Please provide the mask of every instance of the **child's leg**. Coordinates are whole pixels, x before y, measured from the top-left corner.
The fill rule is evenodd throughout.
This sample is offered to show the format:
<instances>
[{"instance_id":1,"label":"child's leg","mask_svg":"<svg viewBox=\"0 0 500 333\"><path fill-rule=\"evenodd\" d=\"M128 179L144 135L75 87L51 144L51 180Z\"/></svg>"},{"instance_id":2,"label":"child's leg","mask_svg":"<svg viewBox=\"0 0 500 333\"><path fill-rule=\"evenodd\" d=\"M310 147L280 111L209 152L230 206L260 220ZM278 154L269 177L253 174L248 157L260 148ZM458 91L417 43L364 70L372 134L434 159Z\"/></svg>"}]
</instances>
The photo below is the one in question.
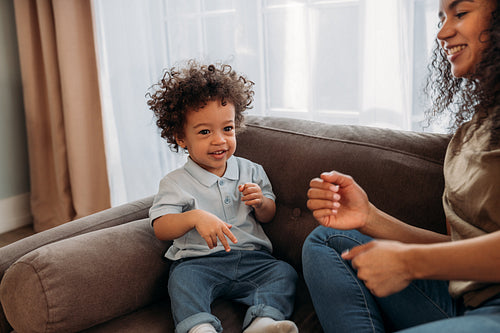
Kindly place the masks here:
<instances>
[{"instance_id":1,"label":"child's leg","mask_svg":"<svg viewBox=\"0 0 500 333\"><path fill-rule=\"evenodd\" d=\"M171 308L175 326L178 333L187 333L194 327L201 324L210 324L218 333L222 331L221 323L216 317L211 314L210 306L212 302L217 296L217 291L214 287L224 285L226 280L220 273L223 270L217 269L217 265L212 265L210 257L206 257L201 260L198 258L190 259L179 263L174 262L171 269L168 284L168 289L171 302Z\"/></svg>"},{"instance_id":2,"label":"child's leg","mask_svg":"<svg viewBox=\"0 0 500 333\"><path fill-rule=\"evenodd\" d=\"M251 323L244 331L243 333L298 333L298 329L296 325L291 321L286 320L276 321L274 319L267 317L256 317Z\"/></svg>"},{"instance_id":3,"label":"child's leg","mask_svg":"<svg viewBox=\"0 0 500 333\"><path fill-rule=\"evenodd\" d=\"M190 329L188 333L217 333L216 329L210 324L206 323L202 324L200 324Z\"/></svg>"},{"instance_id":4,"label":"child's leg","mask_svg":"<svg viewBox=\"0 0 500 333\"><path fill-rule=\"evenodd\" d=\"M297 277L297 273L288 263L275 259L270 253L263 251L239 251L241 258L238 265L238 275L235 279L235 283L231 291L231 296L234 300L248 305L249 307L244 320L243 328L247 328L255 318L262 317L266 317L278 321L283 321L291 316L293 309Z\"/></svg>"}]
</instances>

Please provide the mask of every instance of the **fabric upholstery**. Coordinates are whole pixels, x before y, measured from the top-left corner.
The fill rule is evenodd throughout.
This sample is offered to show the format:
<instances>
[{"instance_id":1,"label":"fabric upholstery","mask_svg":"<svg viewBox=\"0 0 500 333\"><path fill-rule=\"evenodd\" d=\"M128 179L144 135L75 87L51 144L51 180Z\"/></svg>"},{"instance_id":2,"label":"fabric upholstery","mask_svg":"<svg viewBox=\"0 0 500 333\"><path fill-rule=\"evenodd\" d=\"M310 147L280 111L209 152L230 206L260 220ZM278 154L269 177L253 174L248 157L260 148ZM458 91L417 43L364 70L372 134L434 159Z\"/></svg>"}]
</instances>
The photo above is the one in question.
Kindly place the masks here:
<instances>
[{"instance_id":1,"label":"fabric upholstery","mask_svg":"<svg viewBox=\"0 0 500 333\"><path fill-rule=\"evenodd\" d=\"M126 224L74 237L47 245L33 251L22 257L8 269L1 288L2 301L10 305L5 310L8 319L19 332L56 332L77 331L127 313L151 303L157 299L165 297L165 281L169 266L161 257L167 245L157 240L152 233L147 218Z\"/></svg>"},{"instance_id":2,"label":"fabric upholstery","mask_svg":"<svg viewBox=\"0 0 500 333\"><path fill-rule=\"evenodd\" d=\"M19 332L55 331L126 332L173 332L169 300L165 289L169 264L162 257L169 243L156 241L146 220L152 197L139 201L113 208L41 233L0 249L0 300L6 316L0 315L0 332L10 332L12 326ZM300 120L251 116L247 120L247 129L239 133L236 155L247 158L262 165L270 179L277 198L277 211L274 221L262 226L273 243L275 255L293 265L300 275L293 318L301 332L322 332L301 274L301 252L304 239L317 225L306 205L309 181L323 172L334 169L351 175L366 191L372 202L380 208L408 223L441 232L446 232L441 196L443 191L442 165L449 135L415 133L355 126L331 125ZM225 300L217 300L212 307L213 313L220 319L226 332L239 332L246 309L241 305Z\"/></svg>"}]
</instances>

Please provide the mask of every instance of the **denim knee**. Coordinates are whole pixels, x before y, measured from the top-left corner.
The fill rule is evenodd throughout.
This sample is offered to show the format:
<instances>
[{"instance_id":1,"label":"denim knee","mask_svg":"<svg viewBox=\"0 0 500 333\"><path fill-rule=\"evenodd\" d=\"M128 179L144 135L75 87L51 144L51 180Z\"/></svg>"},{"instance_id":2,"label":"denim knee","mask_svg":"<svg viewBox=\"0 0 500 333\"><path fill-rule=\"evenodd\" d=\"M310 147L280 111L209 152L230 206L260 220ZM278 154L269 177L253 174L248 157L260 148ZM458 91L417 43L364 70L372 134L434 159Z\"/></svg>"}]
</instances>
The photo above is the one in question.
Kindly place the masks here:
<instances>
[{"instance_id":1,"label":"denim knee","mask_svg":"<svg viewBox=\"0 0 500 333\"><path fill-rule=\"evenodd\" d=\"M316 246L326 246L331 248L341 254L345 250L350 249L355 246L363 244L373 240L372 238L363 234L356 230L340 230L322 226L318 226L309 234L304 243L302 253L303 257L303 261L309 259L311 255L315 255L313 249Z\"/></svg>"}]
</instances>

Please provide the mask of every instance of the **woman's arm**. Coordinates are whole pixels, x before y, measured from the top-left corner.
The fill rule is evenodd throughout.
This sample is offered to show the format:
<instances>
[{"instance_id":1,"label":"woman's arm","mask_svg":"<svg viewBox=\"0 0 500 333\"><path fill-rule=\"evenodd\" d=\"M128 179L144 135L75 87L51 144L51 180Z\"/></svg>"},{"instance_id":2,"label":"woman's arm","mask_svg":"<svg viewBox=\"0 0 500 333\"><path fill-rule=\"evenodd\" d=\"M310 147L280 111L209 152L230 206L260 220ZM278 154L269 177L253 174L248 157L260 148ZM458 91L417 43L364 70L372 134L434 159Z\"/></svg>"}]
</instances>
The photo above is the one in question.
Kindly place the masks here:
<instances>
[{"instance_id":1,"label":"woman's arm","mask_svg":"<svg viewBox=\"0 0 500 333\"><path fill-rule=\"evenodd\" d=\"M352 267L357 269L358 278L363 281L373 294L380 297L388 296L405 288L412 280L419 279L454 280L493 282L500 282L500 230L493 233L465 240L451 242L430 244L408 244L392 241L374 241L354 248L342 255L345 260L352 260Z\"/></svg>"},{"instance_id":2,"label":"woman's arm","mask_svg":"<svg viewBox=\"0 0 500 333\"><path fill-rule=\"evenodd\" d=\"M412 267L411 272L414 279L464 280L480 281L485 282L500 282L500 230L492 233L477 237L465 240L451 242L444 244L435 244L424 246L415 245L410 246L405 256L407 261L412 263Z\"/></svg>"},{"instance_id":3,"label":"woman's arm","mask_svg":"<svg viewBox=\"0 0 500 333\"><path fill-rule=\"evenodd\" d=\"M370 203L370 208L366 224L358 229L362 233L377 239L395 240L405 243L415 243L422 244L431 243L448 242L451 240L449 236L441 234L428 230L409 225L380 210Z\"/></svg>"},{"instance_id":4,"label":"woman's arm","mask_svg":"<svg viewBox=\"0 0 500 333\"><path fill-rule=\"evenodd\" d=\"M383 212L370 203L364 190L349 176L334 171L327 173L323 173L320 178L316 178L311 181L308 193L309 200L307 204L320 224L328 227L345 230L356 229L365 234L374 238L381 239L395 240L407 243L432 243L449 241L449 237L438 233L409 225Z\"/></svg>"}]
</instances>

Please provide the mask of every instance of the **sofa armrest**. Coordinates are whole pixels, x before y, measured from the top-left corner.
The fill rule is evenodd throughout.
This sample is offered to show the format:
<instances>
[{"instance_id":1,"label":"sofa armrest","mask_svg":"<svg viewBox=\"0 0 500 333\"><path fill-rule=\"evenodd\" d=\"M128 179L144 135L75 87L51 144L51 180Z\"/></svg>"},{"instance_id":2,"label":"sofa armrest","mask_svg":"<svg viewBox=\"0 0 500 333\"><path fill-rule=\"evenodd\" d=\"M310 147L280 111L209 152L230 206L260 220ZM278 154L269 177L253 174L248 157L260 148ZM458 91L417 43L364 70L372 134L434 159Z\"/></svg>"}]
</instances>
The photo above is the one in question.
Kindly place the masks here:
<instances>
[{"instance_id":1,"label":"sofa armrest","mask_svg":"<svg viewBox=\"0 0 500 333\"><path fill-rule=\"evenodd\" d=\"M1 248L0 249L0 280L6 269L13 263L22 256L44 245L85 233L114 226L148 217L148 213L154 197L152 196L115 207L84 217L36 234Z\"/></svg>"},{"instance_id":2,"label":"sofa armrest","mask_svg":"<svg viewBox=\"0 0 500 333\"><path fill-rule=\"evenodd\" d=\"M132 221L148 217L148 212L153 200L153 195L146 198L102 211L76 220L42 232L21 240L7 246L0 248L0 280L2 279L6 270L17 260L24 255L47 244L66 239L75 236L98 230L115 226ZM0 305L0 333L10 332L11 328L5 317L2 307Z\"/></svg>"},{"instance_id":3,"label":"sofa armrest","mask_svg":"<svg viewBox=\"0 0 500 333\"><path fill-rule=\"evenodd\" d=\"M163 259L163 255L170 242L162 242L156 239L147 218L137 221L88 233L46 245L32 251L18 260L6 271L0 286L0 297L6 317L13 328L20 332L48 332L79 331L135 310L167 295L166 285L169 263Z\"/></svg>"}]
</instances>

